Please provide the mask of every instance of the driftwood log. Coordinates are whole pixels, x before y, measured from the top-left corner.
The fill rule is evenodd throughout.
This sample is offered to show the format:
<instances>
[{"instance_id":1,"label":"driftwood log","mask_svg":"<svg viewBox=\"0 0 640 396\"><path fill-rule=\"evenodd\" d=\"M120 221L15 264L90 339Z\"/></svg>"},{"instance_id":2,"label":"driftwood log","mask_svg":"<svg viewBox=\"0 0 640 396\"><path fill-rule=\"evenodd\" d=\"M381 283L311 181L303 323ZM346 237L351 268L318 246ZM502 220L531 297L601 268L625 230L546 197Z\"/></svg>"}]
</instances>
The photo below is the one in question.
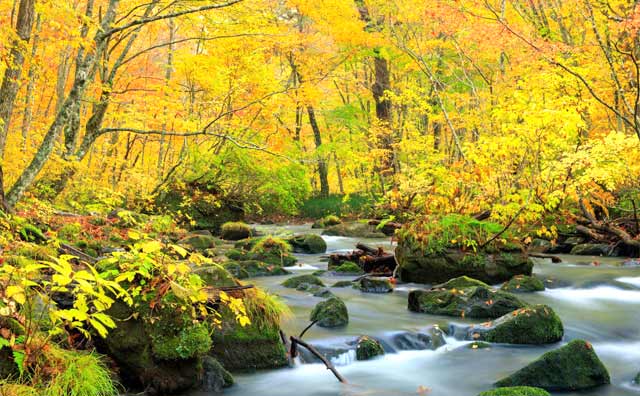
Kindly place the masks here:
<instances>
[{"instance_id":1,"label":"driftwood log","mask_svg":"<svg viewBox=\"0 0 640 396\"><path fill-rule=\"evenodd\" d=\"M389 273L393 272L397 265L394 254L386 252L381 248L374 248L362 243L358 243L355 250L348 253L337 253L330 255L329 259L331 265L338 266L347 261L357 263L366 273L376 272Z\"/></svg>"}]
</instances>

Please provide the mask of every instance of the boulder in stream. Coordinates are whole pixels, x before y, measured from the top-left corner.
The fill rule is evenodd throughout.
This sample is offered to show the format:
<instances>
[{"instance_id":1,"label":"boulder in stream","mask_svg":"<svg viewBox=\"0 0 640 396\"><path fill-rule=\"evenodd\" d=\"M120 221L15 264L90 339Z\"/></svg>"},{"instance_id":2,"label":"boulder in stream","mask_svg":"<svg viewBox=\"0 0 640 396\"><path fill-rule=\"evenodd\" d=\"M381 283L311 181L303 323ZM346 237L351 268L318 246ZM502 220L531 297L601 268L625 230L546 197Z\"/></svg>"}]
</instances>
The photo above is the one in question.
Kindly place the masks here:
<instances>
[{"instance_id":1,"label":"boulder in stream","mask_svg":"<svg viewBox=\"0 0 640 396\"><path fill-rule=\"evenodd\" d=\"M331 286L331 287L338 288L350 287L353 286L353 282L348 280L344 280L342 281L338 281Z\"/></svg>"},{"instance_id":2,"label":"boulder in stream","mask_svg":"<svg viewBox=\"0 0 640 396\"><path fill-rule=\"evenodd\" d=\"M378 356L384 355L384 350L380 342L371 337L365 336L360 336L357 342L356 351L356 360L369 360Z\"/></svg>"},{"instance_id":3,"label":"boulder in stream","mask_svg":"<svg viewBox=\"0 0 640 396\"><path fill-rule=\"evenodd\" d=\"M483 282L466 276L459 276L461 277L454 278L444 283L437 285L433 286L432 289L460 289L477 286L490 287L490 286Z\"/></svg>"},{"instance_id":4,"label":"boulder in stream","mask_svg":"<svg viewBox=\"0 0 640 396\"><path fill-rule=\"evenodd\" d=\"M393 286L390 281L386 278L382 278L364 277L354 283L354 287L365 293L377 293L381 294L385 293L389 293L393 291Z\"/></svg>"},{"instance_id":5,"label":"boulder in stream","mask_svg":"<svg viewBox=\"0 0 640 396\"><path fill-rule=\"evenodd\" d=\"M221 393L224 387L225 388L231 387L235 382L233 376L214 358L210 356L203 357L202 366L202 391L207 392Z\"/></svg>"},{"instance_id":6,"label":"boulder in stream","mask_svg":"<svg viewBox=\"0 0 640 396\"><path fill-rule=\"evenodd\" d=\"M235 241L241 240L252 237L252 231L251 227L247 224L242 222L225 222L221 227L220 235L222 239L226 240Z\"/></svg>"},{"instance_id":7,"label":"boulder in stream","mask_svg":"<svg viewBox=\"0 0 640 396\"><path fill-rule=\"evenodd\" d=\"M313 275L308 274L302 275L295 276L285 280L281 285L288 288L298 288L302 284L315 285L320 286L324 286L324 283L317 277Z\"/></svg>"},{"instance_id":8,"label":"boulder in stream","mask_svg":"<svg viewBox=\"0 0 640 396\"><path fill-rule=\"evenodd\" d=\"M513 374L499 381L495 385L500 387L517 386L530 386L542 388L549 391L572 391L586 389L610 383L610 377L608 371L596 354L591 344L583 340L577 339L558 349L546 353L536 360Z\"/></svg>"},{"instance_id":9,"label":"boulder in stream","mask_svg":"<svg viewBox=\"0 0 640 396\"><path fill-rule=\"evenodd\" d=\"M310 321L317 321L317 325L321 327L333 328L336 327L342 327L347 325L349 320L347 308L344 302L337 297L333 297L318 303L311 312L310 317Z\"/></svg>"},{"instance_id":10,"label":"boulder in stream","mask_svg":"<svg viewBox=\"0 0 640 396\"><path fill-rule=\"evenodd\" d=\"M223 263L224 268L235 277L239 279L245 279L251 277L271 276L286 275L291 273L280 266L268 264L257 260L253 260L239 261L231 260Z\"/></svg>"},{"instance_id":11,"label":"boulder in stream","mask_svg":"<svg viewBox=\"0 0 640 396\"><path fill-rule=\"evenodd\" d=\"M544 305L537 305L516 310L499 318L494 321L469 327L467 338L475 340L482 340L497 343L520 344L529 344L536 345L553 343L561 341L564 334L563 324L558 316L551 307Z\"/></svg>"},{"instance_id":12,"label":"boulder in stream","mask_svg":"<svg viewBox=\"0 0 640 396\"><path fill-rule=\"evenodd\" d=\"M517 275L512 278L506 282L502 285L501 290L514 293L521 293L543 291L545 290L545 286L542 280L534 276L521 275Z\"/></svg>"},{"instance_id":13,"label":"boulder in stream","mask_svg":"<svg viewBox=\"0 0 640 396\"><path fill-rule=\"evenodd\" d=\"M540 388L524 386L518 386L514 387L503 387L494 389L487 391L482 392L477 396L552 396L545 390Z\"/></svg>"},{"instance_id":14,"label":"boulder in stream","mask_svg":"<svg viewBox=\"0 0 640 396\"><path fill-rule=\"evenodd\" d=\"M332 236L338 236L358 238L384 238L387 236L376 228L376 227L365 222L349 222L335 225L328 227L323 231L323 235Z\"/></svg>"},{"instance_id":15,"label":"boulder in stream","mask_svg":"<svg viewBox=\"0 0 640 396\"><path fill-rule=\"evenodd\" d=\"M364 272L359 265L353 262L348 261L343 263L337 267L333 269L333 272L340 275L358 275L364 273Z\"/></svg>"},{"instance_id":16,"label":"boulder in stream","mask_svg":"<svg viewBox=\"0 0 640 396\"><path fill-rule=\"evenodd\" d=\"M598 256L606 256L615 255L612 250L612 246L608 244L596 244L586 243L584 244L579 244L575 246L571 249L570 254L575 255Z\"/></svg>"},{"instance_id":17,"label":"boulder in stream","mask_svg":"<svg viewBox=\"0 0 640 396\"><path fill-rule=\"evenodd\" d=\"M528 306L512 294L481 286L475 286L462 289L452 289L412 290L408 297L408 307L411 311L438 315L457 316L476 318L497 318L515 310Z\"/></svg>"},{"instance_id":18,"label":"boulder in stream","mask_svg":"<svg viewBox=\"0 0 640 396\"><path fill-rule=\"evenodd\" d=\"M293 247L293 251L296 253L313 254L318 254L325 253L327 248L327 244L321 236L316 234L306 234L304 235L297 235L292 237L287 240L289 244Z\"/></svg>"}]
</instances>

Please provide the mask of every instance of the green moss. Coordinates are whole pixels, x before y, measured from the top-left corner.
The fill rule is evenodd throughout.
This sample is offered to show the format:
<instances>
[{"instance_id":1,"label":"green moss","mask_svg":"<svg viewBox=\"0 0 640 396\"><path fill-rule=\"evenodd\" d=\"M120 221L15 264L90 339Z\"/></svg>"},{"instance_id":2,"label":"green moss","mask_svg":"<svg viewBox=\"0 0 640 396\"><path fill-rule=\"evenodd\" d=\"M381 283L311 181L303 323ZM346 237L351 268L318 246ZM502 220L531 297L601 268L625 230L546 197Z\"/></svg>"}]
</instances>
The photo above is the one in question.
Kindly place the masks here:
<instances>
[{"instance_id":1,"label":"green moss","mask_svg":"<svg viewBox=\"0 0 640 396\"><path fill-rule=\"evenodd\" d=\"M441 315L470 317L473 318L497 318L517 309L524 308L526 304L513 295L509 293L494 290L490 288L478 286L457 290L453 289L449 290L435 289L437 290L413 290L409 293L408 304L410 311Z\"/></svg>"},{"instance_id":2,"label":"green moss","mask_svg":"<svg viewBox=\"0 0 640 396\"><path fill-rule=\"evenodd\" d=\"M328 227L323 231L322 235L335 236L340 236L358 238L386 238L385 234L379 231L373 226L366 223L354 222L349 223L343 223Z\"/></svg>"},{"instance_id":3,"label":"green moss","mask_svg":"<svg viewBox=\"0 0 640 396\"><path fill-rule=\"evenodd\" d=\"M380 342L374 339L367 336L362 336L357 340L356 353L356 360L369 360L373 358L385 354L384 350Z\"/></svg>"},{"instance_id":4,"label":"green moss","mask_svg":"<svg viewBox=\"0 0 640 396\"><path fill-rule=\"evenodd\" d=\"M207 249L212 248L216 246L216 238L209 235L192 234L187 236L178 242L181 245L186 246L193 250L201 252L205 251Z\"/></svg>"},{"instance_id":5,"label":"green moss","mask_svg":"<svg viewBox=\"0 0 640 396\"><path fill-rule=\"evenodd\" d=\"M341 288L346 287L350 287L354 284L353 283L352 281L348 281L344 280L346 281L339 281L333 284L331 287Z\"/></svg>"},{"instance_id":6,"label":"green moss","mask_svg":"<svg viewBox=\"0 0 640 396\"><path fill-rule=\"evenodd\" d=\"M441 288L446 289L461 289L469 287L478 286L488 287L490 286L481 281L471 278L467 276L462 276L460 277L454 278L442 284L437 285L433 286L433 289L437 289Z\"/></svg>"},{"instance_id":7,"label":"green moss","mask_svg":"<svg viewBox=\"0 0 640 396\"><path fill-rule=\"evenodd\" d=\"M252 238L248 238L240 240L235 242L234 247L234 248L239 249L246 251L250 251L261 239L261 238L250 237Z\"/></svg>"},{"instance_id":8,"label":"green moss","mask_svg":"<svg viewBox=\"0 0 640 396\"><path fill-rule=\"evenodd\" d=\"M246 252L236 249L229 249L225 254L229 259L234 260L241 261L250 259L249 258L249 254Z\"/></svg>"},{"instance_id":9,"label":"green moss","mask_svg":"<svg viewBox=\"0 0 640 396\"><path fill-rule=\"evenodd\" d=\"M272 265L256 260L248 260L244 261L228 261L222 265L234 276L239 279L244 279L252 277L286 275L290 273L281 267Z\"/></svg>"},{"instance_id":10,"label":"green moss","mask_svg":"<svg viewBox=\"0 0 640 396\"><path fill-rule=\"evenodd\" d=\"M248 255L246 255L246 259L262 261L272 265L289 266L293 265L298 261L291 253L291 247L285 240L271 236L267 236L259 240L253 247Z\"/></svg>"},{"instance_id":11,"label":"green moss","mask_svg":"<svg viewBox=\"0 0 640 396\"><path fill-rule=\"evenodd\" d=\"M365 293L388 293L393 291L393 286L389 280L385 278L373 278L367 277L359 280L358 282L354 283L354 287Z\"/></svg>"},{"instance_id":12,"label":"green moss","mask_svg":"<svg viewBox=\"0 0 640 396\"><path fill-rule=\"evenodd\" d=\"M201 323L187 327L186 325L175 334L156 334L152 333L152 353L155 358L163 360L174 360L187 359L206 354L212 345L208 327Z\"/></svg>"},{"instance_id":13,"label":"green moss","mask_svg":"<svg viewBox=\"0 0 640 396\"><path fill-rule=\"evenodd\" d=\"M364 272L358 264L351 262L348 261L343 263L343 264L332 270L337 273L354 274L360 274L364 273Z\"/></svg>"},{"instance_id":14,"label":"green moss","mask_svg":"<svg viewBox=\"0 0 640 396\"><path fill-rule=\"evenodd\" d=\"M610 377L608 371L596 354L591 344L583 340L573 340L568 344L558 349L546 353L536 360L508 377L497 382L495 386L530 386L542 388L551 391L572 391L591 388L597 386L610 383Z\"/></svg>"},{"instance_id":15,"label":"green moss","mask_svg":"<svg viewBox=\"0 0 640 396\"><path fill-rule=\"evenodd\" d=\"M501 290L516 293L533 292L540 291L544 291L545 289L544 283L539 279L533 276L517 275L501 286Z\"/></svg>"},{"instance_id":16,"label":"green moss","mask_svg":"<svg viewBox=\"0 0 640 396\"><path fill-rule=\"evenodd\" d=\"M480 393L478 396L551 396L548 392L543 389L533 387L521 386L516 387L506 387L498 388Z\"/></svg>"},{"instance_id":17,"label":"green moss","mask_svg":"<svg viewBox=\"0 0 640 396\"><path fill-rule=\"evenodd\" d=\"M69 223L62 226L57 232L58 238L67 241L73 241L77 239L80 235L82 231L82 226L78 223Z\"/></svg>"},{"instance_id":18,"label":"green moss","mask_svg":"<svg viewBox=\"0 0 640 396\"><path fill-rule=\"evenodd\" d=\"M315 306L310 315L310 321L317 321L317 325L321 327L327 327L331 328L336 327L342 327L347 325L349 320L347 308L343 301L335 296L324 301L320 302Z\"/></svg>"},{"instance_id":19,"label":"green moss","mask_svg":"<svg viewBox=\"0 0 640 396\"><path fill-rule=\"evenodd\" d=\"M211 286L221 287L232 286L236 286L236 282L230 272L226 270L223 266L217 264L213 264L205 267L200 267L196 268L193 272L199 276L203 281L206 285Z\"/></svg>"},{"instance_id":20,"label":"green moss","mask_svg":"<svg viewBox=\"0 0 640 396\"><path fill-rule=\"evenodd\" d=\"M225 222L221 227L221 235L222 239L235 241L245 239L251 237L252 233L252 230L250 226L242 222Z\"/></svg>"},{"instance_id":21,"label":"green moss","mask_svg":"<svg viewBox=\"0 0 640 396\"><path fill-rule=\"evenodd\" d=\"M517 344L531 344L535 345L559 342L562 338L564 334L563 324L553 309L545 305L537 305L520 309L507 314L494 321L481 326L477 329L472 329L469 333L479 335L481 339L491 342Z\"/></svg>"},{"instance_id":22,"label":"green moss","mask_svg":"<svg viewBox=\"0 0 640 396\"><path fill-rule=\"evenodd\" d=\"M327 246L326 243L322 237L316 234L307 234L305 235L299 235L288 239L288 243L293 247L293 251L297 253L314 254L326 253Z\"/></svg>"},{"instance_id":23,"label":"green moss","mask_svg":"<svg viewBox=\"0 0 640 396\"><path fill-rule=\"evenodd\" d=\"M288 288L297 288L301 284L306 283L312 285L324 286L324 283L317 277L313 275L299 275L290 278L286 280L281 285Z\"/></svg>"},{"instance_id":24,"label":"green moss","mask_svg":"<svg viewBox=\"0 0 640 396\"><path fill-rule=\"evenodd\" d=\"M317 270L313 272L312 275L317 276L321 276L326 275L327 271L323 270Z\"/></svg>"}]
</instances>

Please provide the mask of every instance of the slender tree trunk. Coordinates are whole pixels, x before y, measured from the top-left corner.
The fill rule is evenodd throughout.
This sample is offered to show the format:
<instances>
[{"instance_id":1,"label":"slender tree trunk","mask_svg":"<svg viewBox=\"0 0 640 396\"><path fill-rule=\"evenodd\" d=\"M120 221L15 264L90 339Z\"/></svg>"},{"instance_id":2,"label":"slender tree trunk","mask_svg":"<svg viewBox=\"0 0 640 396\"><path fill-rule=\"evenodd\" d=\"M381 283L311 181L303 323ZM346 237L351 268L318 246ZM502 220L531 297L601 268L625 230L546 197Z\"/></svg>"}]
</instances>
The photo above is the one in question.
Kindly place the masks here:
<instances>
[{"instance_id":1,"label":"slender tree trunk","mask_svg":"<svg viewBox=\"0 0 640 396\"><path fill-rule=\"evenodd\" d=\"M169 21L169 42L170 44L168 49L166 70L165 75L165 87L168 87L172 76L174 46L173 42L175 38L175 24L172 18ZM165 140L166 138L165 133L167 129L167 124L166 120L167 116L167 110L165 106L164 113L165 120L163 121L162 130L163 132L160 138L158 159L157 164L157 169L158 177L161 179L164 171L164 162Z\"/></svg>"},{"instance_id":2,"label":"slender tree trunk","mask_svg":"<svg viewBox=\"0 0 640 396\"><path fill-rule=\"evenodd\" d=\"M325 160L319 152L318 157L318 169L320 185L320 196L325 197L329 196L329 192L328 171L327 164ZM319 150L322 145L321 133L316 119L315 112L312 106L307 106L307 111L310 125L313 131L316 150Z\"/></svg>"},{"instance_id":3,"label":"slender tree trunk","mask_svg":"<svg viewBox=\"0 0 640 396\"><path fill-rule=\"evenodd\" d=\"M41 19L38 15L36 23L36 32L34 37L31 55L31 59L32 59L28 74L28 81L25 98L25 107L21 129L22 137L22 151L26 152L28 144L29 133L31 126L34 102L34 95L36 75L36 65L34 61L37 52L39 41L39 36L41 25Z\"/></svg>"}]
</instances>

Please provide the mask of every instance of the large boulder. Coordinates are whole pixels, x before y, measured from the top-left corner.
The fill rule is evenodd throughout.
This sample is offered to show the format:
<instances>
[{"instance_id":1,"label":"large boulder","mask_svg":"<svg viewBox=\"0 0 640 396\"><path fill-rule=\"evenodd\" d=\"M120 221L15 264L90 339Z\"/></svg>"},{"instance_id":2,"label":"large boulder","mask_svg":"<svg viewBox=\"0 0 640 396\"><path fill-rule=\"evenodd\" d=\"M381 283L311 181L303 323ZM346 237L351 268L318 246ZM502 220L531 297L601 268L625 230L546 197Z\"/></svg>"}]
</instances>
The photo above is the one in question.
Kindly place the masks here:
<instances>
[{"instance_id":1,"label":"large boulder","mask_svg":"<svg viewBox=\"0 0 640 396\"><path fill-rule=\"evenodd\" d=\"M291 273L280 266L268 264L261 261L255 260L237 261L231 260L222 264L226 270L238 279L244 279L252 277L273 276L286 275Z\"/></svg>"},{"instance_id":2,"label":"large boulder","mask_svg":"<svg viewBox=\"0 0 640 396\"><path fill-rule=\"evenodd\" d=\"M378 356L384 355L384 350L380 342L370 337L366 336L362 336L357 340L356 351L356 360L369 360Z\"/></svg>"},{"instance_id":3,"label":"large boulder","mask_svg":"<svg viewBox=\"0 0 640 396\"><path fill-rule=\"evenodd\" d=\"M189 234L182 239L177 243L188 248L194 251L203 252L208 249L213 248L216 246L218 240L214 237L210 235L196 234Z\"/></svg>"},{"instance_id":4,"label":"large boulder","mask_svg":"<svg viewBox=\"0 0 640 396\"><path fill-rule=\"evenodd\" d=\"M504 387L498 388L491 390L482 392L477 396L551 396L546 390L539 388L523 386L516 387Z\"/></svg>"},{"instance_id":5,"label":"large boulder","mask_svg":"<svg viewBox=\"0 0 640 396\"><path fill-rule=\"evenodd\" d=\"M202 279L205 284L212 286L218 286L223 287L236 286L237 284L231 273L226 269L222 266L218 264L207 265L209 266L200 267L196 267L192 272L196 274Z\"/></svg>"},{"instance_id":6,"label":"large boulder","mask_svg":"<svg viewBox=\"0 0 640 396\"><path fill-rule=\"evenodd\" d=\"M456 249L449 249L439 252L427 253L420 247L406 241L401 241L395 249L396 258L400 266L399 273L402 280L406 282L423 283L441 283L460 276L467 276L491 284L507 281L516 275L531 275L533 264L526 254L520 251L466 252Z\"/></svg>"},{"instance_id":7,"label":"large boulder","mask_svg":"<svg viewBox=\"0 0 640 396\"><path fill-rule=\"evenodd\" d=\"M522 344L531 344L536 345L553 343L561 341L564 334L563 324L551 307L544 305L537 305L520 309L507 314L491 322L472 326L468 331L467 339L480 340L497 343Z\"/></svg>"},{"instance_id":8,"label":"large boulder","mask_svg":"<svg viewBox=\"0 0 640 396\"><path fill-rule=\"evenodd\" d=\"M460 289L477 286L490 287L490 286L483 282L466 276L462 276L460 277L454 278L444 283L437 285L433 286L432 289Z\"/></svg>"},{"instance_id":9,"label":"large boulder","mask_svg":"<svg viewBox=\"0 0 640 396\"><path fill-rule=\"evenodd\" d=\"M328 215L323 218L318 220L313 223L312 228L316 229L319 228L323 228L336 225L341 223L342 222L338 216L332 215Z\"/></svg>"},{"instance_id":10,"label":"large boulder","mask_svg":"<svg viewBox=\"0 0 640 396\"><path fill-rule=\"evenodd\" d=\"M408 302L408 307L411 311L431 314L477 318L497 318L517 309L523 308L527 305L514 295L482 286L475 286L462 289L447 289L413 290L409 293Z\"/></svg>"},{"instance_id":11,"label":"large boulder","mask_svg":"<svg viewBox=\"0 0 640 396\"><path fill-rule=\"evenodd\" d=\"M214 358L210 356L203 357L202 366L203 370L202 377L202 391L207 392L222 393L223 388L227 388L233 385L235 381L231 374Z\"/></svg>"},{"instance_id":12,"label":"large boulder","mask_svg":"<svg viewBox=\"0 0 640 396\"><path fill-rule=\"evenodd\" d=\"M377 230L375 226L360 222L350 222L348 223L342 223L328 227L323 231L323 235L332 236L338 236L358 238L386 238L385 234Z\"/></svg>"},{"instance_id":13,"label":"large boulder","mask_svg":"<svg viewBox=\"0 0 640 396\"><path fill-rule=\"evenodd\" d=\"M385 278L374 278L366 277L357 281L354 285L354 287L365 293L389 293L393 291L393 286L389 280Z\"/></svg>"},{"instance_id":14,"label":"large boulder","mask_svg":"<svg viewBox=\"0 0 640 396\"><path fill-rule=\"evenodd\" d=\"M517 275L502 285L501 290L514 293L525 293L530 292L545 291L545 286L542 280L534 276L521 275Z\"/></svg>"},{"instance_id":15,"label":"large boulder","mask_svg":"<svg viewBox=\"0 0 640 396\"><path fill-rule=\"evenodd\" d=\"M319 235L315 234L307 234L303 235L297 235L288 239L288 242L293 248L294 253L314 254L318 254L325 253L327 249L327 245L323 238Z\"/></svg>"},{"instance_id":16,"label":"large boulder","mask_svg":"<svg viewBox=\"0 0 640 396\"><path fill-rule=\"evenodd\" d=\"M361 267L357 264L353 262L347 261L336 267L332 270L337 274L342 275L358 275L364 273L364 272Z\"/></svg>"},{"instance_id":17,"label":"large boulder","mask_svg":"<svg viewBox=\"0 0 640 396\"><path fill-rule=\"evenodd\" d=\"M336 297L332 297L317 304L312 311L310 315L310 321L317 321L317 325L321 327L333 328L336 327L342 327L347 325L349 320L347 308L344 302L340 299Z\"/></svg>"},{"instance_id":18,"label":"large boulder","mask_svg":"<svg viewBox=\"0 0 640 396\"><path fill-rule=\"evenodd\" d=\"M299 275L290 278L286 280L281 285L288 288L298 288L302 284L324 286L324 283L317 277L313 275Z\"/></svg>"},{"instance_id":19,"label":"large boulder","mask_svg":"<svg viewBox=\"0 0 640 396\"><path fill-rule=\"evenodd\" d=\"M612 246L605 244L591 244L587 243L585 244L580 244L576 245L571 249L570 254L575 255L598 256L607 256L614 255L613 252Z\"/></svg>"},{"instance_id":20,"label":"large boulder","mask_svg":"<svg viewBox=\"0 0 640 396\"><path fill-rule=\"evenodd\" d=\"M247 224L242 222L225 222L221 227L220 234L222 239L226 240L235 241L243 240L252 236L252 231L251 227Z\"/></svg>"},{"instance_id":21,"label":"large boulder","mask_svg":"<svg viewBox=\"0 0 640 396\"><path fill-rule=\"evenodd\" d=\"M583 340L575 340L560 348L546 353L536 360L513 374L497 382L496 386L504 387L513 386L530 386L542 388L551 391L573 391L591 388L610 383L610 377L608 371L596 354L591 344Z\"/></svg>"}]
</instances>

